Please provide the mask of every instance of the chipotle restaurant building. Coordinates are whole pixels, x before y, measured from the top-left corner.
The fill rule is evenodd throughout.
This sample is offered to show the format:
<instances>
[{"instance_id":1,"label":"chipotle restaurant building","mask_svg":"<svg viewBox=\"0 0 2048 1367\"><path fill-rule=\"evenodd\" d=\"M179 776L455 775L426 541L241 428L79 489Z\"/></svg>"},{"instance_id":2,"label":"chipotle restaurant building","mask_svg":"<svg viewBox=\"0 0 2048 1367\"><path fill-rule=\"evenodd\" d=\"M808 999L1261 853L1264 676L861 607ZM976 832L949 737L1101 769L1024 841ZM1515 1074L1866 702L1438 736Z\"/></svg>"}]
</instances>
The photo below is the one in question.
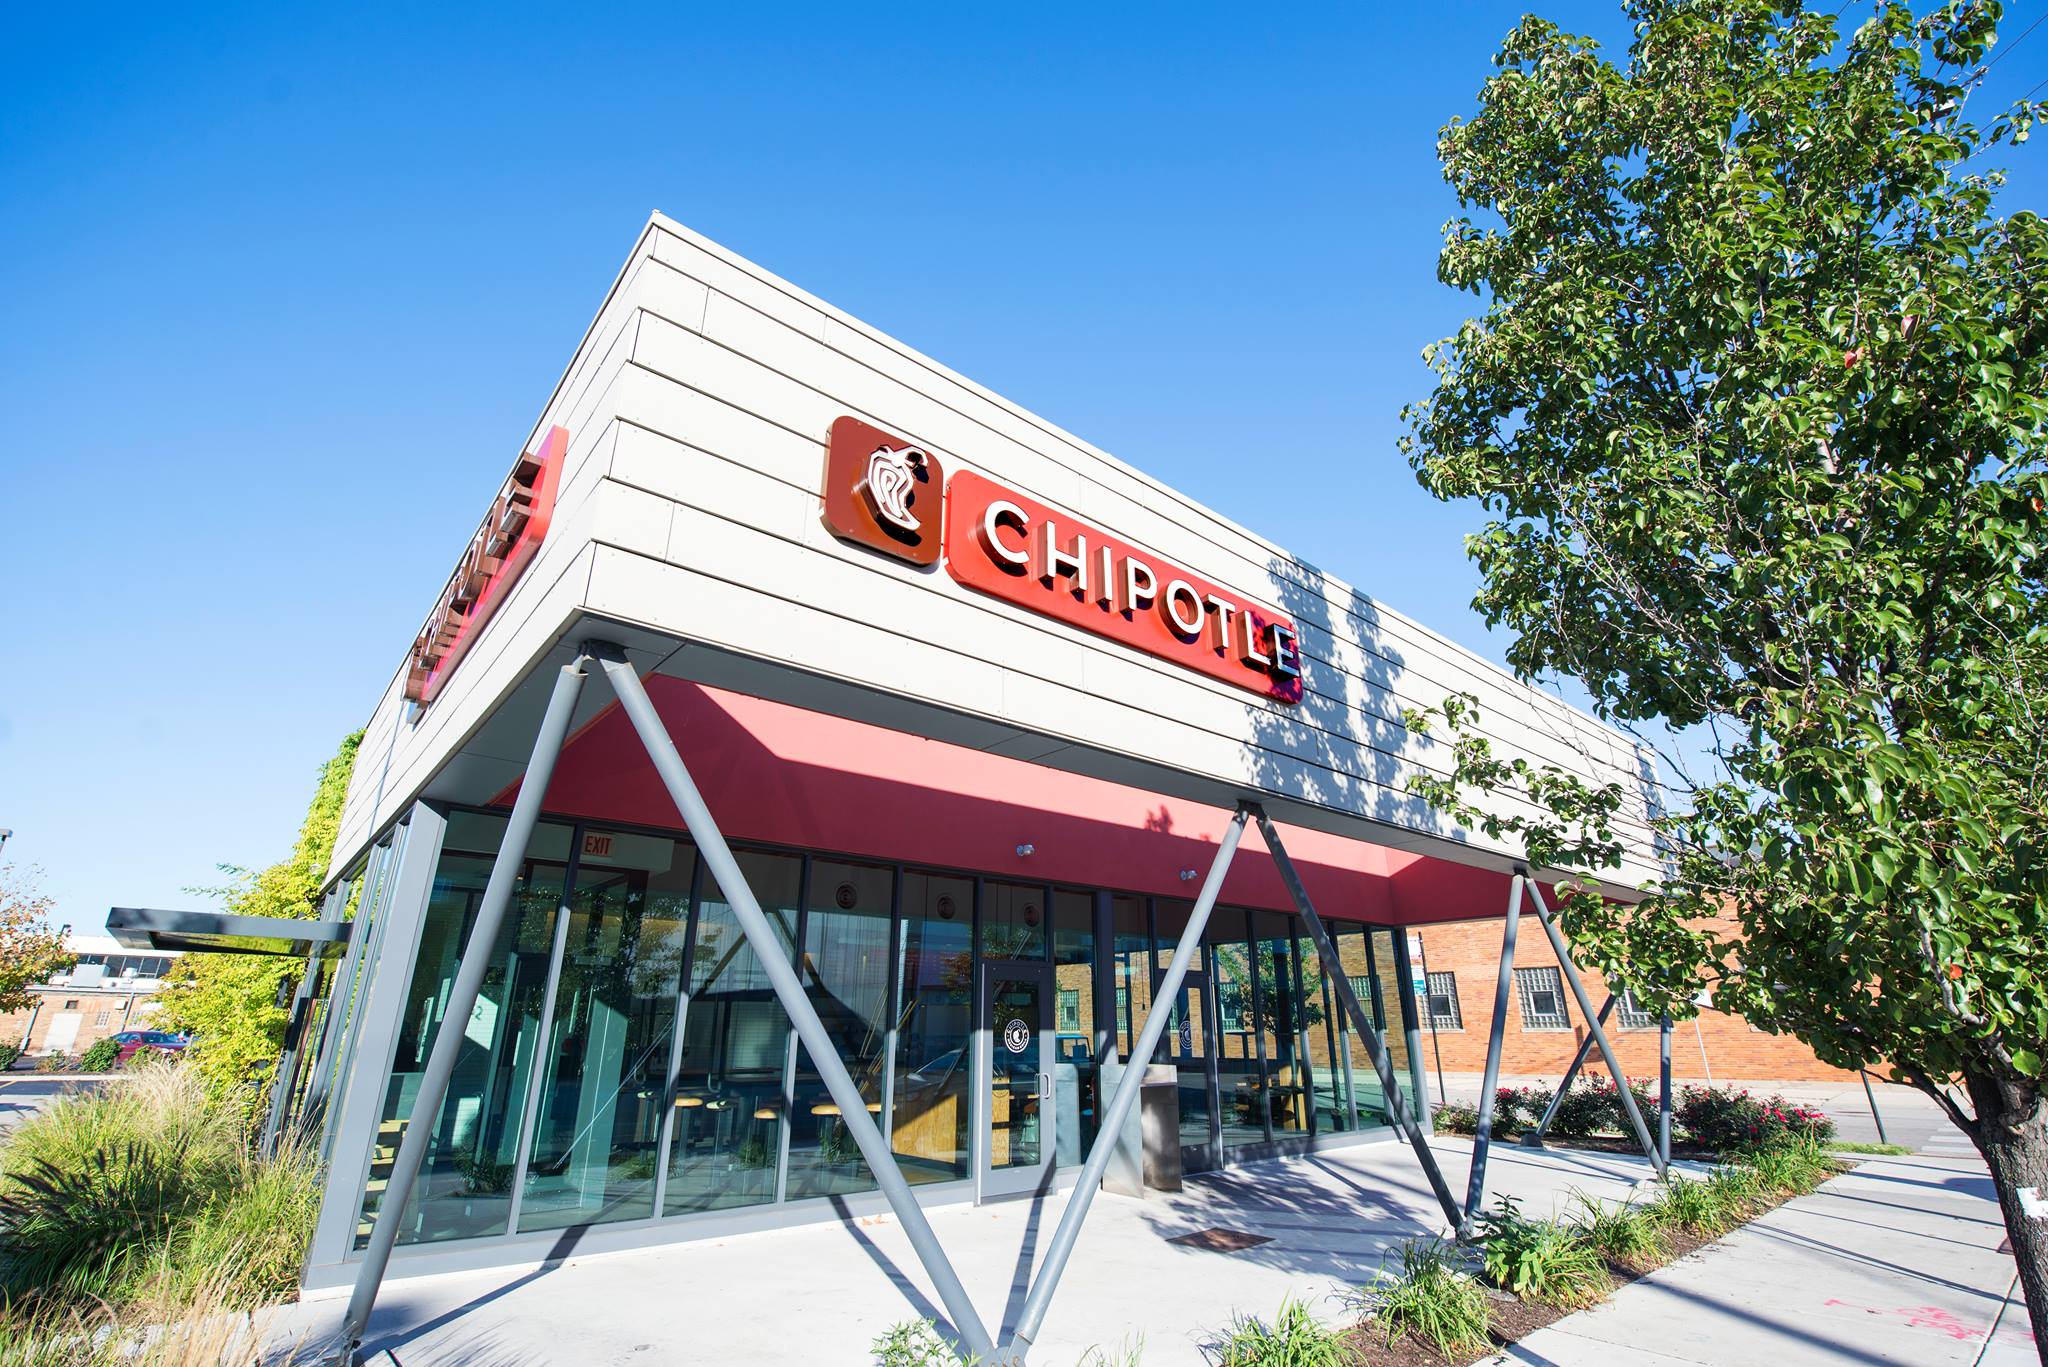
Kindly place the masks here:
<instances>
[{"instance_id":1,"label":"chipotle restaurant building","mask_svg":"<svg viewBox=\"0 0 2048 1367\"><path fill-rule=\"evenodd\" d=\"M331 1173L305 1280L311 1290L352 1280L407 1126L430 1126L417 1182L396 1218L394 1275L505 1264L879 1211L876 1174L618 699L596 686L579 695L494 943L467 944L558 676L596 640L631 663L874 1124L920 1204L972 1202L1039 1192L1072 1180L1132 1044L1240 802L1269 813L1336 947L1333 966L1309 943L1282 870L1253 826L1226 874L1154 1058L1176 1077L1181 1156L1189 1170L1388 1136L1388 1099L1338 995L1348 985L1385 1035L1398 1088L1421 1095L1407 925L1503 913L1513 859L1410 797L1406 781L1443 757L1400 725L1401 709L1472 692L1497 750L1634 783L1633 743L1154 480L658 214L648 223L535 423L476 529L449 528L454 570L410 645L394 623L392 679L370 717L341 823L322 939L312 939L271 1118L318 1143ZM460 1032L445 1096L429 1115L414 1106L436 1039ZM474 1007L447 1010L465 954L483 960Z\"/></svg>"}]
</instances>

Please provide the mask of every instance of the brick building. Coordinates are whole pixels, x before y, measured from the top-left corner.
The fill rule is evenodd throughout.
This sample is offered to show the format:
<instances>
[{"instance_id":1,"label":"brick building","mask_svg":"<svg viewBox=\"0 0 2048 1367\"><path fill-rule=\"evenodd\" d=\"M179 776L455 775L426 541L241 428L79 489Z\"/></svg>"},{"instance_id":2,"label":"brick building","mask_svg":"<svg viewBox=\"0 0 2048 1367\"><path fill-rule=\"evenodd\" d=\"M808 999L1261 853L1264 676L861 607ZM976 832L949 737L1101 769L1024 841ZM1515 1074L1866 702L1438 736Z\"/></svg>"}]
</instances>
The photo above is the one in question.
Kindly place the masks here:
<instances>
[{"instance_id":1,"label":"brick building","mask_svg":"<svg viewBox=\"0 0 2048 1367\"><path fill-rule=\"evenodd\" d=\"M73 966L30 989L35 999L28 1008L0 1015L0 1041L23 1044L22 1066L52 1054L80 1055L100 1040L127 1029L145 1027L156 1006L155 998L163 976L178 956L176 951L132 952L106 936L67 935L66 947L78 957Z\"/></svg>"},{"instance_id":2,"label":"brick building","mask_svg":"<svg viewBox=\"0 0 2048 1367\"><path fill-rule=\"evenodd\" d=\"M1425 1066L1449 1074L1482 1073L1500 957L1503 923L1501 919L1432 925L1411 930L1411 960L1418 975L1427 973L1429 1011L1424 1023ZM1508 1076L1556 1076L1564 1070L1587 1030L1546 938L1532 916L1525 916L1519 933L1501 1071ZM1798 1039L1765 1033L1735 1014L1711 1009L1674 1028L1673 1071L1677 1079L1718 1081L1853 1081L1856 1073L1825 1065ZM1609 1033L1627 1073L1652 1077L1658 1072L1658 1021L1624 1000L1609 1018ZM1608 993L1598 973L1583 974L1596 1011ZM1604 1073L1596 1050L1587 1066Z\"/></svg>"}]
</instances>

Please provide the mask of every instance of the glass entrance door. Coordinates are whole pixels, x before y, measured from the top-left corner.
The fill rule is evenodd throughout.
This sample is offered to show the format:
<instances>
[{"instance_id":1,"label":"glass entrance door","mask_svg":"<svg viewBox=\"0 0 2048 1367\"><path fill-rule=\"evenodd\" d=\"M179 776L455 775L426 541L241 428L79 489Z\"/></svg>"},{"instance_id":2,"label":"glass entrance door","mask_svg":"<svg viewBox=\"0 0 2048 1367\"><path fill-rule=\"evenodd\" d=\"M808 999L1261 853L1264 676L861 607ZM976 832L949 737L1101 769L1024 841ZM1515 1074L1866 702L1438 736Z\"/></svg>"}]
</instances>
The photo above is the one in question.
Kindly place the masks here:
<instances>
[{"instance_id":1,"label":"glass entrance door","mask_svg":"<svg viewBox=\"0 0 2048 1367\"><path fill-rule=\"evenodd\" d=\"M1176 1069L1183 1167L1190 1172L1218 1166L1221 1149L1216 1126L1218 1122L1216 1052L1213 1046L1216 1034L1209 972L1200 970L1187 972L1174 1000L1157 1003L1171 1012L1155 1059ZM1164 973L1155 974L1155 994Z\"/></svg>"},{"instance_id":2,"label":"glass entrance door","mask_svg":"<svg viewBox=\"0 0 2048 1367\"><path fill-rule=\"evenodd\" d=\"M979 979L977 1050L982 1085L976 1168L979 1199L1039 1191L1049 1180L1053 1166L1057 1100L1052 1084L1056 1053L1050 966L1043 962L992 959L983 963Z\"/></svg>"}]
</instances>

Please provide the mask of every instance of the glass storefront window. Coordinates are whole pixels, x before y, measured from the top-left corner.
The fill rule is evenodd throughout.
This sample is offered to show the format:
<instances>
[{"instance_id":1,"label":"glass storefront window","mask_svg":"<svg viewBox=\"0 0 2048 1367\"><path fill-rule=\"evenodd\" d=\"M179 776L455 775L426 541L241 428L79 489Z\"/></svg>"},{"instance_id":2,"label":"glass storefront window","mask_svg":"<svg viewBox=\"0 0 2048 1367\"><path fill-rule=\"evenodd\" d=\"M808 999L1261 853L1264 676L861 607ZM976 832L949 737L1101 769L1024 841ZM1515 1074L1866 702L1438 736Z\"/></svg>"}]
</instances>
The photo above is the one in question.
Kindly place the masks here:
<instances>
[{"instance_id":1,"label":"glass storefront window","mask_svg":"<svg viewBox=\"0 0 2048 1367\"><path fill-rule=\"evenodd\" d=\"M881 1113L888 1027L889 946L895 878L891 868L814 859L811 864L800 970L806 993L873 1117ZM806 1050L799 1045L791 1100L787 1200L871 1190L876 1180L859 1152L837 1102L829 1095Z\"/></svg>"},{"instance_id":2,"label":"glass storefront window","mask_svg":"<svg viewBox=\"0 0 2048 1367\"><path fill-rule=\"evenodd\" d=\"M543 1000L563 893L570 829L544 823L535 830L477 1002L461 1028L464 1041L398 1236L403 1244L505 1232L509 1220L519 1126L540 1034ZM373 1155L357 1245L365 1243L397 1145L412 1116L413 1097L437 1032L503 829L502 816L458 812L451 816L428 904Z\"/></svg>"},{"instance_id":3,"label":"glass storefront window","mask_svg":"<svg viewBox=\"0 0 2048 1367\"><path fill-rule=\"evenodd\" d=\"M1047 955L1046 889L1043 885L1014 883L986 880L983 885L980 913L981 951L983 958L1042 960Z\"/></svg>"},{"instance_id":4,"label":"glass storefront window","mask_svg":"<svg viewBox=\"0 0 2048 1367\"><path fill-rule=\"evenodd\" d=\"M1311 1011L1300 995L1293 952L1293 918L1263 911L1254 917L1259 1029L1267 1065L1267 1109L1274 1137L1308 1132L1308 1102L1310 1076L1299 1047Z\"/></svg>"},{"instance_id":5,"label":"glass storefront window","mask_svg":"<svg viewBox=\"0 0 2048 1367\"><path fill-rule=\"evenodd\" d=\"M1209 1059L1213 1045L1208 997L1214 985L1204 970L1204 957L1198 954L1170 1007L1171 1013L1156 1058L1162 1062L1172 1061L1177 1071L1181 1135L1184 1147L1209 1144L1212 1111L1209 1088ZM1191 902L1155 900L1153 912L1156 939L1152 973L1147 985L1164 975L1188 926Z\"/></svg>"},{"instance_id":6,"label":"glass storefront window","mask_svg":"<svg viewBox=\"0 0 2048 1367\"><path fill-rule=\"evenodd\" d=\"M685 1010L682 1048L673 1093L674 1125L664 1206L665 1213L709 1210L773 1202L785 1107L783 1084L790 1040L789 1022L731 910L707 875L701 888L697 931L691 953L689 998ZM796 856L739 851L736 860L787 952L793 952L802 860Z\"/></svg>"},{"instance_id":7,"label":"glass storefront window","mask_svg":"<svg viewBox=\"0 0 2048 1367\"><path fill-rule=\"evenodd\" d=\"M973 985L972 969L973 887L971 880L908 870L903 874L902 927L897 966L898 1020L891 1131L892 1148L907 1181L914 1184L968 1177Z\"/></svg>"},{"instance_id":8,"label":"glass storefront window","mask_svg":"<svg viewBox=\"0 0 2048 1367\"><path fill-rule=\"evenodd\" d=\"M1415 1093L1422 1085L1424 1060L1414 1057L1408 1046L1407 1022L1412 1008L1411 986L1401 980L1394 930L1369 929L1374 983L1378 985L1379 1010L1385 1023L1383 1033L1389 1058L1398 1085L1403 1087L1411 1114L1416 1113Z\"/></svg>"},{"instance_id":9,"label":"glass storefront window","mask_svg":"<svg viewBox=\"0 0 2048 1367\"><path fill-rule=\"evenodd\" d=\"M1151 983L1152 942L1145 899L1117 895L1112 901L1112 920L1114 937L1112 974L1115 987L1113 1016L1118 1058L1130 1062L1133 1042L1152 999Z\"/></svg>"},{"instance_id":10,"label":"glass storefront window","mask_svg":"<svg viewBox=\"0 0 2048 1367\"><path fill-rule=\"evenodd\" d=\"M690 909L695 848L668 838L584 829L562 941L544 1074L534 1095L535 1114L518 1229L533 1230L652 1216L667 1071Z\"/></svg>"},{"instance_id":11,"label":"glass storefront window","mask_svg":"<svg viewBox=\"0 0 2048 1367\"><path fill-rule=\"evenodd\" d=\"M1205 933L1217 1012L1217 1058L1221 1137L1227 1147L1266 1140L1264 1079L1255 1021L1256 998L1253 958L1247 940L1247 913L1244 909L1219 907L1213 912Z\"/></svg>"},{"instance_id":12,"label":"glass storefront window","mask_svg":"<svg viewBox=\"0 0 2048 1367\"><path fill-rule=\"evenodd\" d=\"M1056 1162L1062 1166L1081 1163L1095 1135L1099 1085L1094 984L1095 975L1094 896L1087 892L1062 889L1053 892L1056 1068L1055 1089L1059 1099Z\"/></svg>"}]
</instances>

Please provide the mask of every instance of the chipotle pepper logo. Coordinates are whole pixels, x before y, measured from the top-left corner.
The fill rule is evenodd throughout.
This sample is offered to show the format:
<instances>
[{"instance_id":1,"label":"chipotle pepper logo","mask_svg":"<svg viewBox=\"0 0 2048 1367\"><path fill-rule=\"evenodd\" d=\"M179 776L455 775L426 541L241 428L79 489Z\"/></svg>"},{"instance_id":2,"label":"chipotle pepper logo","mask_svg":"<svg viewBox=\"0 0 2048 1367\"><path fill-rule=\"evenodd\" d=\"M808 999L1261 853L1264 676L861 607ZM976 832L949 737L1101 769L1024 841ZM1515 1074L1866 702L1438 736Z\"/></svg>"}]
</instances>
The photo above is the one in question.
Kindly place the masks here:
<instances>
[{"instance_id":1,"label":"chipotle pepper logo","mask_svg":"<svg viewBox=\"0 0 2048 1367\"><path fill-rule=\"evenodd\" d=\"M825 521L835 535L920 566L934 565L939 558L942 532L941 509L945 484L941 463L929 450L850 416L835 420L828 436L824 492Z\"/></svg>"}]
</instances>

